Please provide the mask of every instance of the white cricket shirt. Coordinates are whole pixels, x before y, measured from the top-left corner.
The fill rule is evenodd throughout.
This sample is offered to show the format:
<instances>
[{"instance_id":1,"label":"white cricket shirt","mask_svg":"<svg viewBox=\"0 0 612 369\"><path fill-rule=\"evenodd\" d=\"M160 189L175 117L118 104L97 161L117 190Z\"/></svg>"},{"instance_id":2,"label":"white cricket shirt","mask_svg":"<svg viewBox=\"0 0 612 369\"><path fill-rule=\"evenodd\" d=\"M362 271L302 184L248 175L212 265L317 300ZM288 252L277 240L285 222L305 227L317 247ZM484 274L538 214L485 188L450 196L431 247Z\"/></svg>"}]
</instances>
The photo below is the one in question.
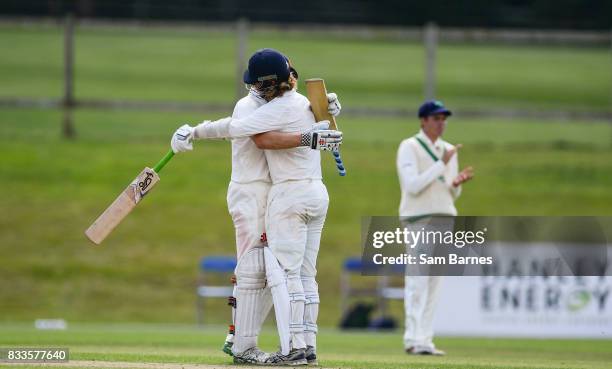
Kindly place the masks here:
<instances>
[{"instance_id":1,"label":"white cricket shirt","mask_svg":"<svg viewBox=\"0 0 612 369\"><path fill-rule=\"evenodd\" d=\"M232 138L249 137L256 134L270 131L293 132L302 132L310 130L315 123L315 118L310 108L310 104L307 98L295 91L288 91L264 105L248 116L240 119L224 118L214 122L201 124L196 127L196 138ZM321 179L320 151L305 147L299 147L291 149L275 150L264 150L271 178L274 184L292 180Z\"/></svg>"},{"instance_id":2,"label":"white cricket shirt","mask_svg":"<svg viewBox=\"0 0 612 369\"><path fill-rule=\"evenodd\" d=\"M233 138L231 142L232 148L232 166L231 181L243 184L259 181L266 182L271 182L269 171L265 155L263 150L259 149L250 137ZM267 102L263 99L251 93L248 94L236 103L231 119L240 119L248 116L254 112Z\"/></svg>"},{"instance_id":3,"label":"white cricket shirt","mask_svg":"<svg viewBox=\"0 0 612 369\"><path fill-rule=\"evenodd\" d=\"M401 142L397 155L397 168L401 190L401 198L398 215L412 217L436 214L441 215L458 215L454 203L461 191L461 187L452 187L452 182L458 174L458 154L454 155L446 165L441 159L444 151L454 147L440 138L433 143L422 130L418 134ZM419 142L417 138L421 140L439 160L434 160Z\"/></svg>"}]
</instances>

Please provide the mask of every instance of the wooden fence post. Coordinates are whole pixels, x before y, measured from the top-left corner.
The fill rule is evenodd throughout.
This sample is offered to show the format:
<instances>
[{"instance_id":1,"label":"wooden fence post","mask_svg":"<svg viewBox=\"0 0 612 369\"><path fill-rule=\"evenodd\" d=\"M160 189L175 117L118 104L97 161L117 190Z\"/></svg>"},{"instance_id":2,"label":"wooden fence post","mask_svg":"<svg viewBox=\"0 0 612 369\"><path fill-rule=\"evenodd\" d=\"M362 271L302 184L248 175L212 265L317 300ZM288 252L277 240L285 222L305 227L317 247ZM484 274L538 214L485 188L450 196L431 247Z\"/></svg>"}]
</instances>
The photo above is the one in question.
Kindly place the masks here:
<instances>
[{"instance_id":1,"label":"wooden fence post","mask_svg":"<svg viewBox=\"0 0 612 369\"><path fill-rule=\"evenodd\" d=\"M72 110L75 105L73 84L74 80L73 76L74 68L74 14L68 13L65 18L64 35L64 92L62 104L63 106L63 126L62 133L65 138L75 138L75 130L73 125Z\"/></svg>"},{"instance_id":2,"label":"wooden fence post","mask_svg":"<svg viewBox=\"0 0 612 369\"><path fill-rule=\"evenodd\" d=\"M434 99L436 94L436 55L438 40L438 26L434 23L427 23L424 28L425 65L425 77L424 94L426 100Z\"/></svg>"},{"instance_id":3,"label":"wooden fence post","mask_svg":"<svg viewBox=\"0 0 612 369\"><path fill-rule=\"evenodd\" d=\"M248 20L244 18L240 18L236 24L237 41L236 56L236 65L235 98L237 101L246 95L243 79L243 74L246 66L247 54L247 47L249 27Z\"/></svg>"}]
</instances>

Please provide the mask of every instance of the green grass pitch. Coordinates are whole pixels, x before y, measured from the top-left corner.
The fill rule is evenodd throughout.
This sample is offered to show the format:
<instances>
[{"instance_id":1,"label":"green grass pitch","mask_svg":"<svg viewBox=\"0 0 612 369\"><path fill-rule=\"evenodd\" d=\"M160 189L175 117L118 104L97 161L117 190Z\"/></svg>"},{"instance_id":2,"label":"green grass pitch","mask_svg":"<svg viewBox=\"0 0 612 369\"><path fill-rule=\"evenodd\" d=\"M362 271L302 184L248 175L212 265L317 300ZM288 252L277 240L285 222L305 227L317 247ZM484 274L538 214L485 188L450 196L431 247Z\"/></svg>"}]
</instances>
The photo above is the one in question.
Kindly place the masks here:
<instances>
[{"instance_id":1,"label":"green grass pitch","mask_svg":"<svg viewBox=\"0 0 612 369\"><path fill-rule=\"evenodd\" d=\"M78 111L75 116L79 138L73 142L59 139L60 112L2 109L0 113L0 157L4 158L0 172L0 189L5 195L0 200L0 245L10 261L2 266L3 277L0 281L0 305L4 319L31 319L42 316L62 316L73 320L190 321L194 318L193 301L198 259L207 254L234 254L233 229L226 207L226 191L230 173L230 148L227 142L197 142L193 152L175 156L161 174L161 181L155 189L100 247L94 247L84 238L83 231L145 165L152 166L167 150L171 133L184 122L198 122L202 115L143 112ZM447 139L465 144L460 156L461 165L474 165L477 177L467 185L457 204L460 214L483 215L603 215L612 213L612 174L611 128L606 122L546 123L488 120L465 120L458 117L449 123ZM395 156L399 141L415 132L417 123L409 120L347 118L338 120L346 136L343 154L348 173L347 177L338 177L332 156L323 155L324 174L331 200L318 263L319 279L332 282L320 285L323 302L320 318L323 325L335 325L339 318L338 299L340 266L343 258L360 254L361 215L396 215L399 198Z\"/></svg>"},{"instance_id":2,"label":"green grass pitch","mask_svg":"<svg viewBox=\"0 0 612 369\"><path fill-rule=\"evenodd\" d=\"M586 340L539 340L517 339L451 338L442 338L437 341L439 346L447 351L448 355L444 357L416 357L403 354L400 333L340 332L335 330L323 329L318 336L318 354L321 366L328 368L381 369L428 368L452 369L551 368L610 368L612 353L609 349L610 341ZM80 324L63 331L36 331L31 325L17 324L0 325L0 344L4 347L16 346L25 347L69 347L71 361L109 361L143 363L178 363L182 365L205 364L216 366L230 364L232 360L220 350L224 337L224 327L210 327L202 329L180 325L104 324ZM276 350L277 341L272 330L266 328L260 339L260 346L269 351ZM88 364L87 368L105 367L105 363Z\"/></svg>"}]
</instances>

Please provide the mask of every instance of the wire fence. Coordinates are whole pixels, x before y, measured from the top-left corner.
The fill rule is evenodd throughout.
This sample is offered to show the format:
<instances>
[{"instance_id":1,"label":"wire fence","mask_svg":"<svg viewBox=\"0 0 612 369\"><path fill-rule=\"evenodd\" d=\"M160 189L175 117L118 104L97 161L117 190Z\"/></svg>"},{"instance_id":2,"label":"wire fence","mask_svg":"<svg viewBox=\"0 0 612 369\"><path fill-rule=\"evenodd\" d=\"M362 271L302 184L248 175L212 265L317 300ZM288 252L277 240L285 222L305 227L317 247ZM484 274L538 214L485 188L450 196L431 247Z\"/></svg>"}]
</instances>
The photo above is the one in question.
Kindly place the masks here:
<instances>
[{"instance_id":1,"label":"wire fence","mask_svg":"<svg viewBox=\"0 0 612 369\"><path fill-rule=\"evenodd\" d=\"M63 30L63 92L60 98L39 98L12 96L0 98L0 106L7 107L42 108L63 109L62 133L66 137L74 137L76 133L73 124L73 110L77 108L151 110L168 111L229 112L234 101L244 96L245 92L242 76L248 55L249 38L253 32L265 32L288 34L307 34L312 37L320 37L341 39L377 40L421 43L424 51L424 65L422 97L428 99L436 97L438 55L439 43L469 43L515 45L561 45L575 47L586 47L609 48L612 60L612 32L549 30L462 29L441 28L431 22L420 28L358 26L250 23L247 19L240 19L235 22L215 23L200 23L153 21L148 22L77 19L69 14L63 19L37 18L0 18L0 26L26 27L45 26L61 26ZM128 99L102 99L77 97L74 92L75 76L75 31L77 27L81 29L111 28L116 29L166 29L205 32L225 32L235 35L235 85L234 100L226 103L174 101L143 101ZM612 121L612 108L598 111L550 109L508 108L490 108L466 107L461 109L462 116L572 120L592 119ZM396 117L414 116L414 109L399 107L377 106L346 106L345 114L359 116ZM610 95L612 100L612 86L610 86Z\"/></svg>"}]
</instances>

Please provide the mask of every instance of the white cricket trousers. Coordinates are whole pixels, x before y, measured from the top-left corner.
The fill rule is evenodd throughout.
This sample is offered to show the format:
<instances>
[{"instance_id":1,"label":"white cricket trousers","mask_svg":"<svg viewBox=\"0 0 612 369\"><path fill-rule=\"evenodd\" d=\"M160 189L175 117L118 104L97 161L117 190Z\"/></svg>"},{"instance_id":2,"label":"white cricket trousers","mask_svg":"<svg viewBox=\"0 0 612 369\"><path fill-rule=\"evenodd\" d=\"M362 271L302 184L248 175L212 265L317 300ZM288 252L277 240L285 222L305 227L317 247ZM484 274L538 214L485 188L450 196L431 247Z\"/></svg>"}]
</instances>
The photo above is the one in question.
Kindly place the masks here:
<instances>
[{"instance_id":1,"label":"white cricket trousers","mask_svg":"<svg viewBox=\"0 0 612 369\"><path fill-rule=\"evenodd\" d=\"M404 348L409 348L414 347L417 351L426 350L432 350L436 347L433 342L433 322L436 305L438 300L440 284L442 276L428 275L428 268L421 266L421 271L420 275L405 277L404 305L405 309L405 319ZM411 231L430 231L439 232L452 231L454 222L453 217L428 217L414 222L403 220L401 225ZM422 247L425 252L431 252L433 247L439 247L436 245L417 245L417 250Z\"/></svg>"},{"instance_id":2,"label":"white cricket trousers","mask_svg":"<svg viewBox=\"0 0 612 369\"><path fill-rule=\"evenodd\" d=\"M237 307L233 311L233 322L236 328L233 349L234 354L241 353L252 347L257 346L258 336L262 325L272 306L272 300L269 289L265 288L266 283L263 250L265 243L265 216L268 193L272 183L258 181L243 184L230 181L227 194L227 205L234 224L238 262L235 271L237 282L233 295L237 301Z\"/></svg>"},{"instance_id":3,"label":"white cricket trousers","mask_svg":"<svg viewBox=\"0 0 612 369\"><path fill-rule=\"evenodd\" d=\"M317 320L319 301L318 286L315 280L317 255L319 251L321 237L329 202L328 194L325 186L321 180L300 180L283 182L272 186L268 196L268 208L266 218L266 223L269 248L277 259L286 275L287 281L287 287L291 302L291 320L290 324L291 338L291 344L293 348L302 348L307 345L316 347Z\"/></svg>"},{"instance_id":4,"label":"white cricket trousers","mask_svg":"<svg viewBox=\"0 0 612 369\"><path fill-rule=\"evenodd\" d=\"M234 224L238 260L247 251L252 248L265 245L265 217L268 194L271 187L271 183L259 181L243 184L232 182L229 183L227 195L227 201L228 209Z\"/></svg>"},{"instance_id":5,"label":"white cricket trousers","mask_svg":"<svg viewBox=\"0 0 612 369\"><path fill-rule=\"evenodd\" d=\"M433 350L435 347L433 343L433 321L440 283L442 277L438 276L405 276L405 294L404 298L405 312L405 321L404 348L409 348L413 347L418 350Z\"/></svg>"}]
</instances>

